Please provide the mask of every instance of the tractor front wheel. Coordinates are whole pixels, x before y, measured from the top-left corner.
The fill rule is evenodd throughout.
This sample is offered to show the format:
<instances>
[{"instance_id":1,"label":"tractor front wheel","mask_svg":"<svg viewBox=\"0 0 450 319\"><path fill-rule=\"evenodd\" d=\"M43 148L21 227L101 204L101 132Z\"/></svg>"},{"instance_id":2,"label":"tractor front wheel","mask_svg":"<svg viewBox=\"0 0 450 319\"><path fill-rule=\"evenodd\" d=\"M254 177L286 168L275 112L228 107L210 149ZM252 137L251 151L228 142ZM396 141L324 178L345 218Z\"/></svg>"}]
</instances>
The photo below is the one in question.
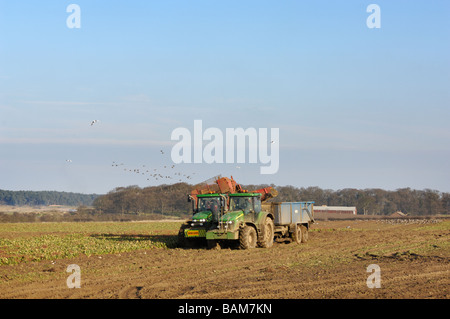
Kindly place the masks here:
<instances>
[{"instance_id":1,"label":"tractor front wheel","mask_svg":"<svg viewBox=\"0 0 450 319\"><path fill-rule=\"evenodd\" d=\"M252 227L247 225L242 229L241 230L239 236L239 247L242 249L252 249L256 247L257 243L257 235L256 230Z\"/></svg>"},{"instance_id":2,"label":"tractor front wheel","mask_svg":"<svg viewBox=\"0 0 450 319\"><path fill-rule=\"evenodd\" d=\"M220 250L221 248L220 244L215 240L207 240L207 245L208 249L215 250Z\"/></svg>"}]
</instances>

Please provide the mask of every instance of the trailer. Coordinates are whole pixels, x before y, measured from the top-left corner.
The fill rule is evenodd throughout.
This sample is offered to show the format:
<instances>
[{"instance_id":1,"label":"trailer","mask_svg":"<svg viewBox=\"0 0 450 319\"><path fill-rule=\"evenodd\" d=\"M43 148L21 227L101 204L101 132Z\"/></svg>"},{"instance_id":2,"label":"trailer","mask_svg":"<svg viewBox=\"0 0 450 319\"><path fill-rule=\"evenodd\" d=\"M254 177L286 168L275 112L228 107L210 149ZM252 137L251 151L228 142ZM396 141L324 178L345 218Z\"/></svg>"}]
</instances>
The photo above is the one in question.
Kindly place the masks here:
<instances>
[{"instance_id":1,"label":"trailer","mask_svg":"<svg viewBox=\"0 0 450 319\"><path fill-rule=\"evenodd\" d=\"M307 242L308 238L308 232L312 223L314 223L314 202L310 201L306 202L278 202L263 204L264 209L270 211L274 217L274 235L275 239L280 239L289 237L294 241L298 243Z\"/></svg>"}]
</instances>

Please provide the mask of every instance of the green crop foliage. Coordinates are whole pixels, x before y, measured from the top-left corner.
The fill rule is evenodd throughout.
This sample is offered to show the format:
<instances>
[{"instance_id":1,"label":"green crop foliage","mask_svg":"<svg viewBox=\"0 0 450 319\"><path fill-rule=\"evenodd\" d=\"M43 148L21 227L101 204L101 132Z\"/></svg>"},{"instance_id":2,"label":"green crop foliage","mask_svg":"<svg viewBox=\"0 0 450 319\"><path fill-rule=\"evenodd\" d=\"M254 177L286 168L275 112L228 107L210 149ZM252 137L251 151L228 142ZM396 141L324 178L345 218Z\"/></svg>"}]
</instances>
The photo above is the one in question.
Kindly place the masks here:
<instances>
[{"instance_id":1,"label":"green crop foliage","mask_svg":"<svg viewBox=\"0 0 450 319\"><path fill-rule=\"evenodd\" d=\"M175 222L169 223L156 222L94 223L53 223L37 224L33 223L27 224L0 224L0 265L15 264L26 262L71 258L81 255L90 256L94 255L113 254L138 250L170 248L176 246L176 235L180 224Z\"/></svg>"}]
</instances>

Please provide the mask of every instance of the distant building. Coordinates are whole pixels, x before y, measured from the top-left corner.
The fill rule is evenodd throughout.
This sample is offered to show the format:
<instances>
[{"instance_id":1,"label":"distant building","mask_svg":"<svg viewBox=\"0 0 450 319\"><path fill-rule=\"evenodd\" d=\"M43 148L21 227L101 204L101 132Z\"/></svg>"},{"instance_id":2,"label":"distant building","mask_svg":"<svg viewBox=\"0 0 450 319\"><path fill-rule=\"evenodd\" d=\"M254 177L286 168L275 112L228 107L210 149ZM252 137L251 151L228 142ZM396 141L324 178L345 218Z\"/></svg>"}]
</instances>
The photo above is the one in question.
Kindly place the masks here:
<instances>
[{"instance_id":1,"label":"distant building","mask_svg":"<svg viewBox=\"0 0 450 319\"><path fill-rule=\"evenodd\" d=\"M329 206L323 205L321 206L314 206L314 213L324 213L343 214L349 214L356 215L357 211L356 207L335 206Z\"/></svg>"},{"instance_id":2,"label":"distant building","mask_svg":"<svg viewBox=\"0 0 450 319\"><path fill-rule=\"evenodd\" d=\"M401 212L401 211L397 211L393 213L389 216L394 217L404 217L408 215L404 213Z\"/></svg>"}]
</instances>

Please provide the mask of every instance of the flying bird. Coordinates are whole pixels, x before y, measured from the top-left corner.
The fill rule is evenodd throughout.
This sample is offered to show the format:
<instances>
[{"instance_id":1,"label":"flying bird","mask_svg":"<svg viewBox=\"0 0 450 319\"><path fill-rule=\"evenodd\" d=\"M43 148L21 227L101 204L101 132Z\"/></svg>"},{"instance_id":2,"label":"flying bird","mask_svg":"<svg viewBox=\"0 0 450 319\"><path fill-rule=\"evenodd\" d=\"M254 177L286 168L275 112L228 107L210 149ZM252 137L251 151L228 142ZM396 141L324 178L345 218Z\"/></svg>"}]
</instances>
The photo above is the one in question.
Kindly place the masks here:
<instances>
[{"instance_id":1,"label":"flying bird","mask_svg":"<svg viewBox=\"0 0 450 319\"><path fill-rule=\"evenodd\" d=\"M100 120L93 120L90 125L92 126Z\"/></svg>"}]
</instances>

